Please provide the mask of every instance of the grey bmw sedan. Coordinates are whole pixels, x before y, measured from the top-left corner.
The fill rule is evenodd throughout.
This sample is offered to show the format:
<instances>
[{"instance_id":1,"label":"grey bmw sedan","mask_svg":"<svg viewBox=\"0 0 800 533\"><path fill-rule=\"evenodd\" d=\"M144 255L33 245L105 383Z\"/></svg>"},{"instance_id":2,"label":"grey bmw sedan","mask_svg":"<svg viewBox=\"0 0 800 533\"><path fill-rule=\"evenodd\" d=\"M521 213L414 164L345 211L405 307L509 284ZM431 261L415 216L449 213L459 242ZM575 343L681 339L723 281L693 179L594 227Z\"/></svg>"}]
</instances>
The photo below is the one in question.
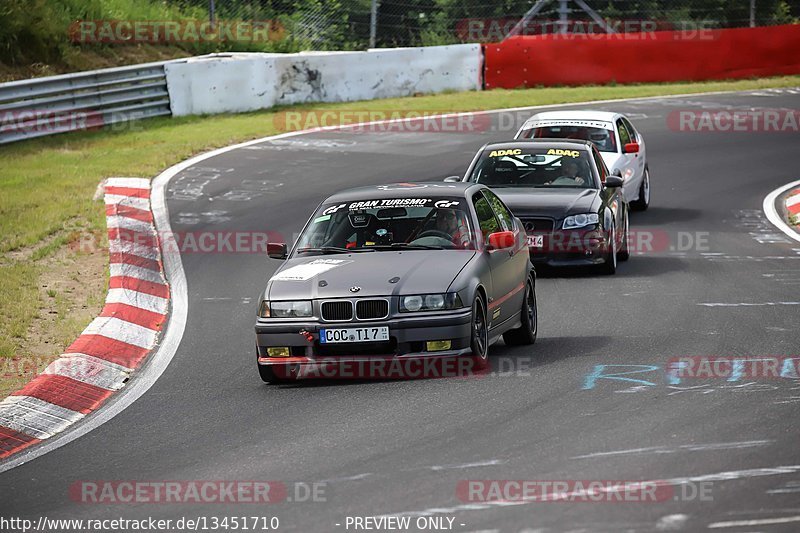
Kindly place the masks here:
<instances>
[{"instance_id":1,"label":"grey bmw sedan","mask_svg":"<svg viewBox=\"0 0 800 533\"><path fill-rule=\"evenodd\" d=\"M347 374L317 374L321 377L394 377L362 365L381 361L380 369L398 369L397 378L425 375L399 363L449 359L473 362L478 369L488 367L488 348L502 336L507 344L534 344L537 333L536 279L522 224L487 186L472 183L401 183L353 189L335 194L320 204L289 251L285 243L269 243L268 256L283 261L262 292L255 329L257 360L260 377L268 383L313 376L313 370L334 365L351 365Z\"/></svg>"}]
</instances>

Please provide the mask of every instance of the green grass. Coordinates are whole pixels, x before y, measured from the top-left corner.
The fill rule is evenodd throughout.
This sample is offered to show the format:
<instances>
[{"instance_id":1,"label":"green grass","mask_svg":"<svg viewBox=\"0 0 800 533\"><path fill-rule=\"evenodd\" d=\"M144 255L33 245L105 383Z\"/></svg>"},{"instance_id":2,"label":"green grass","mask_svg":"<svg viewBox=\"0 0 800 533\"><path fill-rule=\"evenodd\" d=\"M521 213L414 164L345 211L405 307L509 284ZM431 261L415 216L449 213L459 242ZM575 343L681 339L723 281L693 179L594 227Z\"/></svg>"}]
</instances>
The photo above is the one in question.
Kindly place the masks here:
<instances>
[{"instance_id":1,"label":"green grass","mask_svg":"<svg viewBox=\"0 0 800 533\"><path fill-rule=\"evenodd\" d=\"M103 203L91 200L100 179L112 176L152 177L168 167L195 154L229 144L282 132L286 129L275 118L284 108L244 114L208 117L158 118L135 123L131 132L111 130L68 134L0 147L0 278L0 355L8 355L15 350L37 310L38 264L67 242L69 228L103 232L104 226ZM341 104L311 104L291 107L292 110L348 110L452 112L611 99L703 92L743 90L800 85L800 76L755 80L645 85L531 89L457 93ZM25 259L12 259L8 252L34 248Z\"/></svg>"},{"instance_id":2,"label":"green grass","mask_svg":"<svg viewBox=\"0 0 800 533\"><path fill-rule=\"evenodd\" d=\"M39 277L40 269L36 264L19 261L9 265L0 265L0 321L0 357L10 357L15 355L21 339L25 338L30 324L36 315L39 307L37 282Z\"/></svg>"}]
</instances>

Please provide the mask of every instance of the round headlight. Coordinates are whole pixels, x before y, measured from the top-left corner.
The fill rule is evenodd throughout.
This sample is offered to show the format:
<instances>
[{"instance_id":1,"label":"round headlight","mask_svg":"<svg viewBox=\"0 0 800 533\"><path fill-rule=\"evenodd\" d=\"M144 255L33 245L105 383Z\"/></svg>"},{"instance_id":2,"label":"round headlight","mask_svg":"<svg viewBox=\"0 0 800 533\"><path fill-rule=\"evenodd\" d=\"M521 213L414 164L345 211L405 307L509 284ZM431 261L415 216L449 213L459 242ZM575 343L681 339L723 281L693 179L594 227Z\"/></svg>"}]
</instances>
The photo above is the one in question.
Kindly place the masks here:
<instances>
[{"instance_id":1,"label":"round headlight","mask_svg":"<svg viewBox=\"0 0 800 533\"><path fill-rule=\"evenodd\" d=\"M582 226L586 225L588 221L588 217L584 214L580 214L575 216L575 224L578 226Z\"/></svg>"},{"instance_id":2,"label":"round headlight","mask_svg":"<svg viewBox=\"0 0 800 533\"><path fill-rule=\"evenodd\" d=\"M425 296L425 306L430 309L442 309L444 306L444 296L440 294L433 294Z\"/></svg>"},{"instance_id":3,"label":"round headlight","mask_svg":"<svg viewBox=\"0 0 800 533\"><path fill-rule=\"evenodd\" d=\"M410 296L404 298L404 305L406 309L413 312L421 309L423 304L423 300L421 296Z\"/></svg>"}]
</instances>

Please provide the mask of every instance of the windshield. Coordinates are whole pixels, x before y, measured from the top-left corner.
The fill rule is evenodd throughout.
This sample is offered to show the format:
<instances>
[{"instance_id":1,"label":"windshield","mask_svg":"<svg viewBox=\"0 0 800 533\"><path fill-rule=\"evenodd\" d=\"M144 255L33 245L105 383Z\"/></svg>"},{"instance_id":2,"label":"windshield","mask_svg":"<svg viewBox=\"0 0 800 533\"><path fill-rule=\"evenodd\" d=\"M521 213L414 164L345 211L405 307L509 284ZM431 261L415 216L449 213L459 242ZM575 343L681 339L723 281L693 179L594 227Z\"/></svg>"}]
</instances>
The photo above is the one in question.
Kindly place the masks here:
<instances>
[{"instance_id":1,"label":"windshield","mask_svg":"<svg viewBox=\"0 0 800 533\"><path fill-rule=\"evenodd\" d=\"M540 147L533 146L520 149L486 149L481 155L469 178L471 182L481 183L491 187L550 188L596 188L589 162L589 152L585 150L568 150L548 148L544 144Z\"/></svg>"},{"instance_id":2,"label":"windshield","mask_svg":"<svg viewBox=\"0 0 800 533\"><path fill-rule=\"evenodd\" d=\"M612 125L608 123L608 128L600 127L590 127L579 125L561 125L539 126L523 130L519 137L524 139L531 138L577 139L591 141L602 152L617 152L617 144Z\"/></svg>"},{"instance_id":3,"label":"windshield","mask_svg":"<svg viewBox=\"0 0 800 533\"><path fill-rule=\"evenodd\" d=\"M337 204L324 204L315 214L298 241L297 254L323 254L357 252L369 252L402 249L474 249L466 201L462 198L400 198L368 199Z\"/></svg>"}]
</instances>

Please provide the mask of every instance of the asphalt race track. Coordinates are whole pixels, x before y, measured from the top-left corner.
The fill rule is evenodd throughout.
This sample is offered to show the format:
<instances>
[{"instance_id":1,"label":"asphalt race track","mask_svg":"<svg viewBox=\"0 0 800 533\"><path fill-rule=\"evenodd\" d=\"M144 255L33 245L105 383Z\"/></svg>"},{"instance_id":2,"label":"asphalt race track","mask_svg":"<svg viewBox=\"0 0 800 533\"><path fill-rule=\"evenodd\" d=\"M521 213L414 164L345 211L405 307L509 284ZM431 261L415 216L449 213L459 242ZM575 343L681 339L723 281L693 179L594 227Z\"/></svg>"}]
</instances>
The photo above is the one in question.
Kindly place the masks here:
<instances>
[{"instance_id":1,"label":"asphalt race track","mask_svg":"<svg viewBox=\"0 0 800 533\"><path fill-rule=\"evenodd\" d=\"M799 109L800 91L773 90L595 105L591 107L627 113L646 137L653 192L651 210L631 214L631 229L653 231L659 246L633 255L613 277L560 271L543 273L537 283L540 337L534 347L506 348L501 341L491 349L495 373L481 378L364 382L345 381L273 386L262 385L255 368L253 327L258 293L279 263L253 253L189 253L182 256L189 287L189 317L183 341L171 365L149 392L111 421L66 446L0 475L3 515L57 518L278 516L285 531L344 531L347 516L397 515L454 517L453 531L657 531L661 530L796 531L800 528L800 381L791 379L670 381L665 367L678 356L797 355L800 347L800 244L785 237L765 219L761 205L768 192L798 177L798 133L693 133L669 128L667 114L681 109ZM512 137L514 130L482 132L323 132L266 142L220 155L173 178L167 193L174 232L278 232L291 240L320 201L335 191L357 185L434 180L462 172L482 143ZM324 501L269 505L98 505L75 503L68 495L69 486L80 480L223 480L324 481ZM456 497L457 482L470 479L513 480L664 480L677 487L710 486L710 495L649 503L542 503L470 505ZM640 365L602 368L601 373L635 371L630 381L598 378L597 365Z\"/></svg>"}]
</instances>

